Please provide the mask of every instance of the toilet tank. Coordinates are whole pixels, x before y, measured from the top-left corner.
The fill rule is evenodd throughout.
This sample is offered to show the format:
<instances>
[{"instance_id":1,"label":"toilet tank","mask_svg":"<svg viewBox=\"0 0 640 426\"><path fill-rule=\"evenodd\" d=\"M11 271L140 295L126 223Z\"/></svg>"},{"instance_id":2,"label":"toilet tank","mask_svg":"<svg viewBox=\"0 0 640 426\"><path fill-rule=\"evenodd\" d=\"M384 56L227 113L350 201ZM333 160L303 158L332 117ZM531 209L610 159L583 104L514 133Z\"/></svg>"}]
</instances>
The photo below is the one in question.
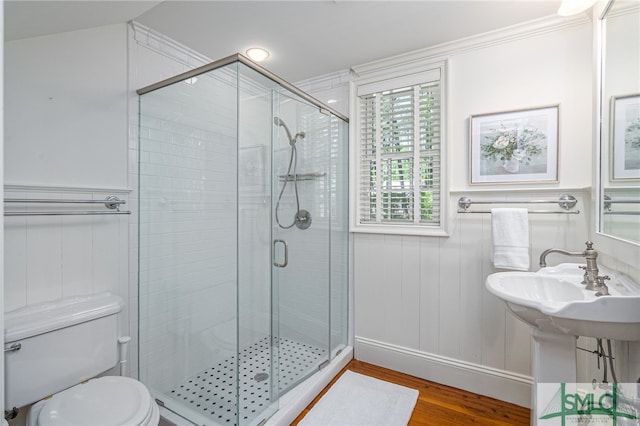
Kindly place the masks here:
<instances>
[{"instance_id":1,"label":"toilet tank","mask_svg":"<svg viewBox=\"0 0 640 426\"><path fill-rule=\"evenodd\" d=\"M118 326L117 315L124 305L121 297L109 293L102 293L94 295L66 298L58 301L26 306L4 314L5 355L5 409L27 405L93 377L113 367L118 361L117 343L118 335ZM17 345L21 346L19 350L9 350Z\"/></svg>"}]
</instances>

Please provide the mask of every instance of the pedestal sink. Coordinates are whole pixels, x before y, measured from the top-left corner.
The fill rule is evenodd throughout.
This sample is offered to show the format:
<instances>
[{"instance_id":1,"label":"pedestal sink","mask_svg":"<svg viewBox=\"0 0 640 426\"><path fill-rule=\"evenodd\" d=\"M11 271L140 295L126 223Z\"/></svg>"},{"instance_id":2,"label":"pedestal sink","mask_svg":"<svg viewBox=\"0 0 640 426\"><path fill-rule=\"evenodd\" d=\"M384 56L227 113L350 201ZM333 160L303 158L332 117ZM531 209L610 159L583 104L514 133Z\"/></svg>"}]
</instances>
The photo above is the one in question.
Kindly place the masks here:
<instances>
[{"instance_id":1,"label":"pedestal sink","mask_svg":"<svg viewBox=\"0 0 640 426\"><path fill-rule=\"evenodd\" d=\"M486 282L487 290L504 301L508 309L519 318L531 326L530 330L534 343L533 363L535 383L576 383L576 341L578 336L582 336L621 340L640 340L640 286L628 277L600 267L600 273L612 277L607 283L610 295L597 297L594 291L586 290L582 283L583 273L578 264L564 263L557 266L543 268L536 272L500 272L488 276ZM536 420L535 389L533 391L532 416Z\"/></svg>"},{"instance_id":2,"label":"pedestal sink","mask_svg":"<svg viewBox=\"0 0 640 426\"><path fill-rule=\"evenodd\" d=\"M640 340L640 287L626 276L601 268L601 272L612 277L607 283L611 295L598 297L594 291L586 290L582 282L582 273L577 264L566 263L553 267L542 268L537 272L503 272L490 275L486 282L487 289L505 302L507 306L516 316L532 326L544 331L556 332L561 334L622 340Z\"/></svg>"}]
</instances>

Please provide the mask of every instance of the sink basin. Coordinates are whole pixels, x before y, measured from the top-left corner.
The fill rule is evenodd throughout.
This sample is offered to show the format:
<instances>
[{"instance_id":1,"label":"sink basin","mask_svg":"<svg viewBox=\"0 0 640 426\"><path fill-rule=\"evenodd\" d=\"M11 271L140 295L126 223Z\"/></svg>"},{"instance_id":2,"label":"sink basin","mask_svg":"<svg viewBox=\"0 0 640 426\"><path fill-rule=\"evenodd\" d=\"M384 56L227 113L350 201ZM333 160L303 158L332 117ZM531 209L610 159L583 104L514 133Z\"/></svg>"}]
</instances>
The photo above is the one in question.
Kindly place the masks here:
<instances>
[{"instance_id":1,"label":"sink basin","mask_svg":"<svg viewBox=\"0 0 640 426\"><path fill-rule=\"evenodd\" d=\"M563 264L553 267L543 268L537 272L502 272L493 274L486 278L486 286L489 291L504 301L509 309L522 320L540 330L570 335L623 340L640 340L640 286L624 275L601 268L600 275L609 275L612 279L606 282L609 289L610 296L596 296L596 292L588 290L581 284L583 273L578 264Z\"/></svg>"}]
</instances>

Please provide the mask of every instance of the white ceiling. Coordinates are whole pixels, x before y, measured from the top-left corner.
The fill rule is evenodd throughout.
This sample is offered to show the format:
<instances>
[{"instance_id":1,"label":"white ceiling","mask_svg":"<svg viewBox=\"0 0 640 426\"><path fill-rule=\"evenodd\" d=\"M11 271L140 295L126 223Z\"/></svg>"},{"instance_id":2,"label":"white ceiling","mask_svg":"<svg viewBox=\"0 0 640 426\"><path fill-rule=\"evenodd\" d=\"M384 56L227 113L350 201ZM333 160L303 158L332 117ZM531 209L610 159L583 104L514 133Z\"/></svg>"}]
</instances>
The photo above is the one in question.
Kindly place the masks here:
<instances>
[{"instance_id":1,"label":"white ceiling","mask_svg":"<svg viewBox=\"0 0 640 426\"><path fill-rule=\"evenodd\" d=\"M286 80L294 82L348 68L355 65L431 46L554 14L561 0L506 0L492 1L480 0L366 1L344 0L292 1L131 1L52 1L5 1L5 40L12 40L123 22L134 19L215 60L238 52L243 53L250 46L260 46L269 49L272 55L263 65Z\"/></svg>"}]
</instances>

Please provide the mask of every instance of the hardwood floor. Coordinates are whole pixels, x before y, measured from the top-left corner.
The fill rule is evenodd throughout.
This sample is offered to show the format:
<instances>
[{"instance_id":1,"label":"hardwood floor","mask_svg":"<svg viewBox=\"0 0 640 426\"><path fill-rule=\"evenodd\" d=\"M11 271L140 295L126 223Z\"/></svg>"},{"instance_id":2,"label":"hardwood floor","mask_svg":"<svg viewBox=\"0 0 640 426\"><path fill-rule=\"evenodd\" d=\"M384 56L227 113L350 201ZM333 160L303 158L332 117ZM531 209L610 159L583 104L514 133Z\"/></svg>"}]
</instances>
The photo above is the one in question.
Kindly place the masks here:
<instances>
[{"instance_id":1,"label":"hardwood floor","mask_svg":"<svg viewBox=\"0 0 640 426\"><path fill-rule=\"evenodd\" d=\"M504 426L529 425L530 410L525 408L494 399L417 378L412 376L359 361L353 359L330 384L314 400L294 421L291 425L296 425L307 413L344 371L348 370L419 390L419 397L409 423L410 426L428 425L433 426L497 425Z\"/></svg>"}]
</instances>

